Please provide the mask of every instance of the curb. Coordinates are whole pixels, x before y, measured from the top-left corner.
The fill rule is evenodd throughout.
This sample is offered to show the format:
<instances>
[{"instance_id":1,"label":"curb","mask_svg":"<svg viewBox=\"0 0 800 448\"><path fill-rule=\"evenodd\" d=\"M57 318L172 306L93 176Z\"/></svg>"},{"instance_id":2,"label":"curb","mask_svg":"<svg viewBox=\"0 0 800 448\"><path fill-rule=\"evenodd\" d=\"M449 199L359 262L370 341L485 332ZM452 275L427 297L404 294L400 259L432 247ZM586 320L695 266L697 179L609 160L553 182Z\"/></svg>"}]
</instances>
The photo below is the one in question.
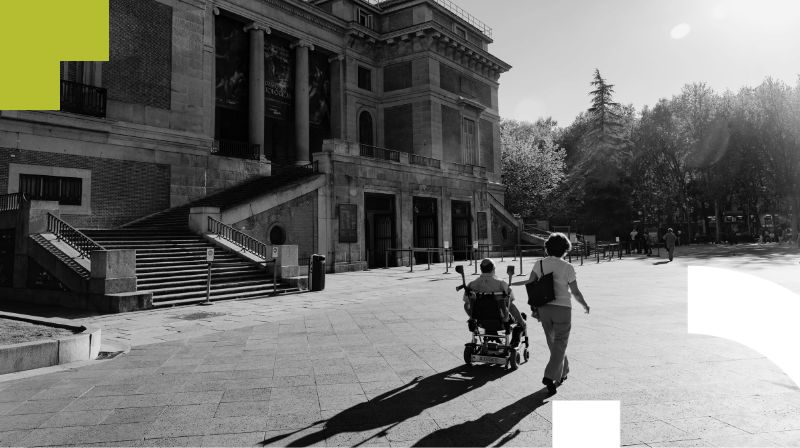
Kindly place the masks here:
<instances>
[{"instance_id":1,"label":"curb","mask_svg":"<svg viewBox=\"0 0 800 448\"><path fill-rule=\"evenodd\" d=\"M8 319L21 321L71 330L78 334L57 339L47 339L10 345L0 346L0 375L81 361L89 361L97 358L99 354L101 345L101 328L78 326L73 325L62 319L41 318L14 313L0 312L0 317Z\"/></svg>"}]
</instances>

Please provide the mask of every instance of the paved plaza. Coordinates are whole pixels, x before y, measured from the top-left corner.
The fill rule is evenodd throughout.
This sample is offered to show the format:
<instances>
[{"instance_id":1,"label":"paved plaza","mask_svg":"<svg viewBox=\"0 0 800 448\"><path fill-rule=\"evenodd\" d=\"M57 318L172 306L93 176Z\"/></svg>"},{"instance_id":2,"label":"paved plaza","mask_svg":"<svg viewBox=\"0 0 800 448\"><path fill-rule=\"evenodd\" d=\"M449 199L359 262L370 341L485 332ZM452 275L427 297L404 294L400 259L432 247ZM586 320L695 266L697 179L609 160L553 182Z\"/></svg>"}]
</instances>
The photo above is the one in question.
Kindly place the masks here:
<instances>
[{"instance_id":1,"label":"paved plaza","mask_svg":"<svg viewBox=\"0 0 800 448\"><path fill-rule=\"evenodd\" d=\"M800 446L800 389L763 355L724 339L686 333L687 266L703 264L762 276L800 294L800 254L784 248L752 246L678 248L676 262L633 255L611 261L575 263L579 284L593 312L586 316L576 306L569 349L571 374L555 396L549 396L541 384L547 349L538 323L529 319L533 358L514 372L491 366L464 367L462 353L468 335L455 272L444 274L444 265L405 267L329 275L325 291L257 300L220 302L208 307L192 306L116 315L87 317L64 312L63 316L85 325L101 326L106 347L127 347L131 349L116 358L0 376L0 445L159 446L551 446L552 403L556 400L621 400L622 445L634 446ZM519 263L507 258L497 266L500 273ZM523 287L515 286L519 302L524 303Z\"/></svg>"}]
</instances>

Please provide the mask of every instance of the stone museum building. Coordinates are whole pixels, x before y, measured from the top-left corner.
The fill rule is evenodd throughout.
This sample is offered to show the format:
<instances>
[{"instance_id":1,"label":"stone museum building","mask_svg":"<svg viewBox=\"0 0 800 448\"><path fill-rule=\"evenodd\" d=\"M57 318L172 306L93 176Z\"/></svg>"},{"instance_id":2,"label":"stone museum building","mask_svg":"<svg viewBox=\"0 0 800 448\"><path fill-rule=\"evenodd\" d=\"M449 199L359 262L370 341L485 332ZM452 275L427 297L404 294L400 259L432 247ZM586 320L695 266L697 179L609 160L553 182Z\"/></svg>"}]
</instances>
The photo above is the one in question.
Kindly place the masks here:
<instances>
[{"instance_id":1,"label":"stone museum building","mask_svg":"<svg viewBox=\"0 0 800 448\"><path fill-rule=\"evenodd\" d=\"M196 301L206 298L207 248L215 248L211 298L258 297L267 289L296 287L312 254L324 255L328 272L370 268L439 260L445 247L453 248L455 259L463 259L476 242L493 250L518 244L519 222L503 208L505 187L501 184L498 96L499 76L511 66L491 54L492 29L448 0L110 0L110 61L61 63L61 111L0 111L0 291L24 300L57 301L112 311Z\"/></svg>"}]
</instances>

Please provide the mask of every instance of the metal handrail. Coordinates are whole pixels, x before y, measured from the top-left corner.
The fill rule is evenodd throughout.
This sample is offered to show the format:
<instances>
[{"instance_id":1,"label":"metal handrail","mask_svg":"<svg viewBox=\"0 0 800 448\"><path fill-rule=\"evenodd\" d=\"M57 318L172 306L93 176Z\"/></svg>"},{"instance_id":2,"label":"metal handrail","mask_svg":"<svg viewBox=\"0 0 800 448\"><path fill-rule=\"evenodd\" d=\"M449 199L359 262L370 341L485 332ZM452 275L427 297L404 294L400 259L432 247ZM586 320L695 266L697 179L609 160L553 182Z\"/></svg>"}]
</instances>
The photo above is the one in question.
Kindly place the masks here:
<instances>
[{"instance_id":1,"label":"metal handrail","mask_svg":"<svg viewBox=\"0 0 800 448\"><path fill-rule=\"evenodd\" d=\"M449 0L433 0L438 4L442 6L481 32L488 37L492 38L492 29L487 25L470 14Z\"/></svg>"},{"instance_id":2,"label":"metal handrail","mask_svg":"<svg viewBox=\"0 0 800 448\"><path fill-rule=\"evenodd\" d=\"M91 252L97 250L106 250L105 248L55 215L48 213L47 222L47 231L54 234L58 239L63 241L77 251L81 257L91 259Z\"/></svg>"},{"instance_id":3,"label":"metal handrail","mask_svg":"<svg viewBox=\"0 0 800 448\"><path fill-rule=\"evenodd\" d=\"M248 235L209 216L208 219L208 231L242 248L242 250L247 251L261 258L266 262L274 261L269 255L269 247L264 243Z\"/></svg>"},{"instance_id":4,"label":"metal handrail","mask_svg":"<svg viewBox=\"0 0 800 448\"><path fill-rule=\"evenodd\" d=\"M22 207L23 203L28 201L28 199L24 193L12 193L10 194L0 195L0 211L11 211L18 210Z\"/></svg>"}]
</instances>

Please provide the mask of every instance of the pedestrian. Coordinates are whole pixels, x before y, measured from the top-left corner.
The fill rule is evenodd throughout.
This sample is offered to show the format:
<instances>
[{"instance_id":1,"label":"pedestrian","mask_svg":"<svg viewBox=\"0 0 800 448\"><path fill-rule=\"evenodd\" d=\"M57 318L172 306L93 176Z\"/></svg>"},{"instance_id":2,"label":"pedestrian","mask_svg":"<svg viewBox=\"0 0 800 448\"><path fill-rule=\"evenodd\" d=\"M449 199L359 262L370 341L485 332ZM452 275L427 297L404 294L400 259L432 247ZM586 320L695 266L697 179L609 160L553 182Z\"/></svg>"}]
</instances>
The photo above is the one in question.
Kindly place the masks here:
<instances>
[{"instance_id":1,"label":"pedestrian","mask_svg":"<svg viewBox=\"0 0 800 448\"><path fill-rule=\"evenodd\" d=\"M643 243L643 251L645 255L650 256L652 255L652 244L651 236L649 233L645 232L642 237Z\"/></svg>"},{"instance_id":2,"label":"pedestrian","mask_svg":"<svg viewBox=\"0 0 800 448\"><path fill-rule=\"evenodd\" d=\"M676 246L680 246L681 244L682 236L682 232L679 228L679 230L677 230L677 235Z\"/></svg>"},{"instance_id":3,"label":"pedestrian","mask_svg":"<svg viewBox=\"0 0 800 448\"><path fill-rule=\"evenodd\" d=\"M533 310L533 314L541 323L550 353L542 381L550 394L556 394L556 388L566 380L569 372L569 365L566 353L571 327L571 297L581 304L588 315L590 310L578 286L574 266L563 259L572 247L565 234L556 232L551 234L545 242L545 251L548 257L536 261L529 277L529 282L535 280L545 274L553 273L553 279L555 300Z\"/></svg>"},{"instance_id":4,"label":"pedestrian","mask_svg":"<svg viewBox=\"0 0 800 448\"><path fill-rule=\"evenodd\" d=\"M667 232L663 238L665 242L666 249L667 249L670 262L673 261L676 239L677 241L677 236L673 232L673 228L668 228Z\"/></svg>"},{"instance_id":5,"label":"pedestrian","mask_svg":"<svg viewBox=\"0 0 800 448\"><path fill-rule=\"evenodd\" d=\"M636 228L632 228L634 229L630 232L630 239L632 246L633 244L633 249L638 251L638 240L637 238L638 232ZM630 250L627 252L630 253Z\"/></svg>"}]
</instances>

